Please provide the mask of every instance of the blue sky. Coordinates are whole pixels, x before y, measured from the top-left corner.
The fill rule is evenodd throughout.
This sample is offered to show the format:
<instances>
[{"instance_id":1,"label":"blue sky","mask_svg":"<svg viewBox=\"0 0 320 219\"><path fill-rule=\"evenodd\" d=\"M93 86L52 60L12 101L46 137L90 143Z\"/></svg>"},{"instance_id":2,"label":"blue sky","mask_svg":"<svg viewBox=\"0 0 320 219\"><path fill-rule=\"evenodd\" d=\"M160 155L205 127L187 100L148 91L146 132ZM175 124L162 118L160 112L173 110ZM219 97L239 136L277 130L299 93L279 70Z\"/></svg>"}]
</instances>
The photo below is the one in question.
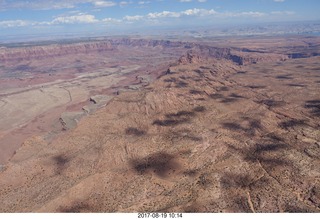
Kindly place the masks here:
<instances>
[{"instance_id":1,"label":"blue sky","mask_svg":"<svg viewBox=\"0 0 320 219\"><path fill-rule=\"evenodd\" d=\"M226 24L285 21L320 20L320 0L158 0L148 1L132 0L120 1L88 0L0 0L0 35L20 34L57 33L70 33L80 31L96 32L131 29L163 27L188 26L208 26Z\"/></svg>"}]
</instances>

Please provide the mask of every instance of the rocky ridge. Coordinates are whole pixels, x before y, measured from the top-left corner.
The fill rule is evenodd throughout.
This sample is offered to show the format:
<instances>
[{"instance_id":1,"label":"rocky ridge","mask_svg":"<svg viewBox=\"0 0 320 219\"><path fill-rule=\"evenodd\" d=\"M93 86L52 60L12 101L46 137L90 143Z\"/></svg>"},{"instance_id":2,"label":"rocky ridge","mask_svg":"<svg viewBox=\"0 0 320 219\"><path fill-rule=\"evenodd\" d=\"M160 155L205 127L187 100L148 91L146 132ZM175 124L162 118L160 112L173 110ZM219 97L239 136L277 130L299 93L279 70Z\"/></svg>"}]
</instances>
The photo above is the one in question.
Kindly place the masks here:
<instances>
[{"instance_id":1,"label":"rocky ridge","mask_svg":"<svg viewBox=\"0 0 320 219\"><path fill-rule=\"evenodd\" d=\"M51 58L75 54L84 54L108 52L121 49L121 47L140 48L177 49L188 51L187 54L180 59L181 62L198 62L199 56L195 54L201 54L202 59L214 58L219 59L229 59L240 65L255 63L263 61L282 61L288 59L288 55L282 54L271 54L273 53L264 54L257 52L244 49L223 48L204 45L194 43L159 40L147 40L143 39L139 40L133 39L119 39L115 40L109 40L94 42L75 43L63 44L55 44L43 46L37 46L13 48L4 48L0 49L0 62L4 63L9 62L14 62L26 60Z\"/></svg>"},{"instance_id":2,"label":"rocky ridge","mask_svg":"<svg viewBox=\"0 0 320 219\"><path fill-rule=\"evenodd\" d=\"M320 144L319 119L319 86L317 80L318 74L312 71L319 64L319 57L310 58L308 66L305 61L291 60L281 54L213 47L190 44L185 54L155 81L151 83L146 75L134 77L144 86L132 87L119 93L112 99L107 98L108 105L79 121L77 115L66 115L66 120L71 118L71 126L78 122L78 126L74 127L49 143L43 136L36 136L27 140L7 165L1 167L0 176L0 200L5 200L0 207L0 212L320 212L320 188L319 155ZM128 40L123 43L139 46L169 46L169 42L137 40ZM105 99L101 96L93 96L92 101L97 104ZM309 74L301 75L300 68Z\"/></svg>"},{"instance_id":3,"label":"rocky ridge","mask_svg":"<svg viewBox=\"0 0 320 219\"><path fill-rule=\"evenodd\" d=\"M122 92L111 100L107 106L80 121L77 128L71 130L49 144L41 137L34 137L26 141L9 163L0 174L0 200L6 200L0 207L0 212L213 212L320 212L319 159L318 155L320 138L317 92L318 88L311 77L302 79L308 81L308 89L298 91L296 86L284 86L283 80L300 80L298 72L285 78L276 71L268 73L269 79L265 80L265 75L256 70L260 60L253 70L227 59L221 58L230 54L228 50L221 50L218 55L208 56L206 52L189 53L154 82L139 90L128 92ZM290 101L300 95L304 96L298 102ZM320 60L314 59L315 64Z\"/></svg>"}]
</instances>

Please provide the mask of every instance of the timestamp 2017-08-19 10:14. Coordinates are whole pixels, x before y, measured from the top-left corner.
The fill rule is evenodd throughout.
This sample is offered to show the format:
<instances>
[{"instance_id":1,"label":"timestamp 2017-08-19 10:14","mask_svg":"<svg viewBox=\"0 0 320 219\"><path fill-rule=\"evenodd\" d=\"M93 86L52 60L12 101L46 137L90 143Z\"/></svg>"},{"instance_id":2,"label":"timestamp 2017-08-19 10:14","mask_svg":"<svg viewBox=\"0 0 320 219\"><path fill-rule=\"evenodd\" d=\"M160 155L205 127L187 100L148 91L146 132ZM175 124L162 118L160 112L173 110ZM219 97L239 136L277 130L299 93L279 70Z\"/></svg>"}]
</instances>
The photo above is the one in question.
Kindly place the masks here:
<instances>
[{"instance_id":1,"label":"timestamp 2017-08-19 10:14","mask_svg":"<svg viewBox=\"0 0 320 219\"><path fill-rule=\"evenodd\" d=\"M170 219L173 218L183 218L183 214L181 213L138 213L138 218L166 218Z\"/></svg>"}]
</instances>

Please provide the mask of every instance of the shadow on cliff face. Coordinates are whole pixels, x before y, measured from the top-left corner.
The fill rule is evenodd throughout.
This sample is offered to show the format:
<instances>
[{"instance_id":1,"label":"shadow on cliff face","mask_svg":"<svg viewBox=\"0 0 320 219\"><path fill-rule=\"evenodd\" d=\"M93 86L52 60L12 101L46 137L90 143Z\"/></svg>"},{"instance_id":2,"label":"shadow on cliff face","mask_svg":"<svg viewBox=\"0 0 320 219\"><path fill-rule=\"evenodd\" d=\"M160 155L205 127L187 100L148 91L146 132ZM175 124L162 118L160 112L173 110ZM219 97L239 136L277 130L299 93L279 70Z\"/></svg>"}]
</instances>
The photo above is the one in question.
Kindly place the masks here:
<instances>
[{"instance_id":1,"label":"shadow on cliff face","mask_svg":"<svg viewBox=\"0 0 320 219\"><path fill-rule=\"evenodd\" d=\"M198 74L199 79L200 78L204 78L205 76L205 72L204 71L200 69L197 69L193 71L197 74Z\"/></svg>"},{"instance_id":2,"label":"shadow on cliff face","mask_svg":"<svg viewBox=\"0 0 320 219\"><path fill-rule=\"evenodd\" d=\"M281 107L285 105L286 103L283 101L278 101L270 99L266 99L262 100L256 101L256 103L261 104L263 104L269 107Z\"/></svg>"},{"instance_id":3,"label":"shadow on cliff face","mask_svg":"<svg viewBox=\"0 0 320 219\"><path fill-rule=\"evenodd\" d=\"M220 179L221 186L223 189L238 188L248 188L252 183L254 180L254 178L247 174L241 174L229 173L225 173Z\"/></svg>"},{"instance_id":4,"label":"shadow on cliff face","mask_svg":"<svg viewBox=\"0 0 320 219\"><path fill-rule=\"evenodd\" d=\"M306 124L306 121L305 120L289 119L291 120L281 122L279 125L281 128L286 129L293 128L297 126L302 126Z\"/></svg>"},{"instance_id":5,"label":"shadow on cliff face","mask_svg":"<svg viewBox=\"0 0 320 219\"><path fill-rule=\"evenodd\" d=\"M213 93L215 94L211 94L208 96L212 99L221 99L225 97L221 94L219 93Z\"/></svg>"},{"instance_id":6,"label":"shadow on cliff face","mask_svg":"<svg viewBox=\"0 0 320 219\"><path fill-rule=\"evenodd\" d=\"M278 142L274 142L272 143L260 143L256 144L254 151L253 149L253 154L259 154L263 152L270 151L275 151L285 148L289 147L288 146L282 143Z\"/></svg>"},{"instance_id":7,"label":"shadow on cliff face","mask_svg":"<svg viewBox=\"0 0 320 219\"><path fill-rule=\"evenodd\" d=\"M307 87L307 85L295 83L291 83L287 84L287 86L294 87L302 87L300 88L304 87Z\"/></svg>"},{"instance_id":8,"label":"shadow on cliff face","mask_svg":"<svg viewBox=\"0 0 320 219\"><path fill-rule=\"evenodd\" d=\"M52 158L55 163L56 169L56 174L60 175L67 167L68 163L70 160L70 159L63 155L57 155Z\"/></svg>"},{"instance_id":9,"label":"shadow on cliff face","mask_svg":"<svg viewBox=\"0 0 320 219\"><path fill-rule=\"evenodd\" d=\"M58 210L58 212L65 213L73 213L90 212L94 212L94 208L93 210L92 208L89 204L82 202L75 202L77 203L73 203L71 206L67 207L60 207Z\"/></svg>"},{"instance_id":10,"label":"shadow on cliff face","mask_svg":"<svg viewBox=\"0 0 320 219\"><path fill-rule=\"evenodd\" d=\"M254 145L254 146L243 151L242 154L245 161L254 162L259 162L263 164L267 164L271 168L281 165L289 165L289 164L286 160L281 157L281 153L277 152L283 149L285 149L289 147L285 144L280 142L274 142L268 142L258 143ZM271 153L273 155L271 159L270 157Z\"/></svg>"},{"instance_id":11,"label":"shadow on cliff face","mask_svg":"<svg viewBox=\"0 0 320 219\"><path fill-rule=\"evenodd\" d=\"M182 173L186 176L195 177L197 175L198 171L197 169L190 169L185 171Z\"/></svg>"},{"instance_id":12,"label":"shadow on cliff face","mask_svg":"<svg viewBox=\"0 0 320 219\"><path fill-rule=\"evenodd\" d=\"M167 83L174 83L176 88L183 88L188 86L188 83L184 81L174 77L172 77L162 80ZM167 86L170 87L172 86Z\"/></svg>"},{"instance_id":13,"label":"shadow on cliff face","mask_svg":"<svg viewBox=\"0 0 320 219\"><path fill-rule=\"evenodd\" d=\"M198 114L196 113L201 113L205 111L207 109L203 106L197 106L191 111L187 111L183 110L176 112L178 113L173 113L167 114L165 115L166 119L160 120L158 119L153 121L152 125L165 126L174 126L185 123L189 122L194 117Z\"/></svg>"},{"instance_id":14,"label":"shadow on cliff face","mask_svg":"<svg viewBox=\"0 0 320 219\"><path fill-rule=\"evenodd\" d=\"M231 98L227 97L228 98L224 98L219 101L222 103L233 103L238 101L239 100L235 98Z\"/></svg>"},{"instance_id":15,"label":"shadow on cliff face","mask_svg":"<svg viewBox=\"0 0 320 219\"><path fill-rule=\"evenodd\" d=\"M290 80L294 78L290 76L292 76L292 74L288 74L286 75L282 75L276 76L276 79L285 80Z\"/></svg>"},{"instance_id":16,"label":"shadow on cliff face","mask_svg":"<svg viewBox=\"0 0 320 219\"><path fill-rule=\"evenodd\" d=\"M243 119L242 117L242 122L244 122L248 125L244 126L239 124L235 122L226 122L222 123L222 127L225 129L227 129L234 132L241 132L247 136L252 137L256 135L259 130L260 132L263 128L260 120L253 119L245 117Z\"/></svg>"},{"instance_id":17,"label":"shadow on cliff face","mask_svg":"<svg viewBox=\"0 0 320 219\"><path fill-rule=\"evenodd\" d=\"M178 88L183 88L188 86L188 83L187 83L183 81L179 81L177 82L175 87Z\"/></svg>"},{"instance_id":18,"label":"shadow on cliff face","mask_svg":"<svg viewBox=\"0 0 320 219\"><path fill-rule=\"evenodd\" d=\"M171 119L157 120L159 119L155 120L152 124L154 125L163 126L174 126L185 123L191 120L187 118L182 118L184 119Z\"/></svg>"},{"instance_id":19,"label":"shadow on cliff face","mask_svg":"<svg viewBox=\"0 0 320 219\"><path fill-rule=\"evenodd\" d=\"M195 90L196 89L192 89L188 92L191 94L198 95L203 94L203 91Z\"/></svg>"},{"instance_id":20,"label":"shadow on cliff face","mask_svg":"<svg viewBox=\"0 0 320 219\"><path fill-rule=\"evenodd\" d=\"M208 96L212 99L217 100L222 103L233 103L239 101L240 99L244 99L246 98L242 96L237 94L233 93L227 96L224 95L220 93L213 93L215 94L211 94Z\"/></svg>"},{"instance_id":21,"label":"shadow on cliff face","mask_svg":"<svg viewBox=\"0 0 320 219\"><path fill-rule=\"evenodd\" d=\"M248 86L244 86L244 87L252 89L262 89L266 88L266 86L260 85L246 85Z\"/></svg>"},{"instance_id":22,"label":"shadow on cliff face","mask_svg":"<svg viewBox=\"0 0 320 219\"><path fill-rule=\"evenodd\" d=\"M166 178L167 177L181 167L180 166L176 161L175 163L175 156L169 154L165 152L159 152L140 159L133 159L129 161L130 166L134 169L135 172L142 175L151 172L155 173L158 176L162 178Z\"/></svg>"},{"instance_id":23,"label":"shadow on cliff face","mask_svg":"<svg viewBox=\"0 0 320 219\"><path fill-rule=\"evenodd\" d=\"M178 77L172 77L164 79L163 81L167 83L174 83L174 87L177 88L185 88L189 86L189 83L187 82L195 81L193 82L198 82L206 80L213 81L213 79L207 78L204 73L200 70L195 70L193 71L199 75L197 76L187 76L183 75ZM200 91L199 91L191 89L190 92L192 94L200 94L204 92ZM220 86L219 91L226 91L229 89L226 87L221 87ZM166 87L172 87L171 84Z\"/></svg>"},{"instance_id":24,"label":"shadow on cliff face","mask_svg":"<svg viewBox=\"0 0 320 219\"><path fill-rule=\"evenodd\" d=\"M258 162L262 164L262 165L266 165L266 168L274 168L278 166L287 166L287 167L291 166L291 162L286 160L283 156L283 151L289 149L288 145L278 140L282 138L269 136L265 139L261 139L255 144L251 146L237 147L232 145L228 145L229 149L233 153L240 154L244 161L251 162Z\"/></svg>"},{"instance_id":25,"label":"shadow on cliff face","mask_svg":"<svg viewBox=\"0 0 320 219\"><path fill-rule=\"evenodd\" d=\"M231 98L237 98L241 99L246 98L242 96L234 93L233 93L228 96Z\"/></svg>"},{"instance_id":26,"label":"shadow on cliff face","mask_svg":"<svg viewBox=\"0 0 320 219\"><path fill-rule=\"evenodd\" d=\"M203 106L198 106L194 108L193 111L196 112L202 112L206 111L206 108Z\"/></svg>"},{"instance_id":27,"label":"shadow on cliff face","mask_svg":"<svg viewBox=\"0 0 320 219\"><path fill-rule=\"evenodd\" d=\"M169 118L179 118L188 117L186 118L191 117L192 117L196 114L195 113L191 111L187 111L181 110L183 111L179 111L176 113L166 114L166 117Z\"/></svg>"},{"instance_id":28,"label":"shadow on cliff face","mask_svg":"<svg viewBox=\"0 0 320 219\"><path fill-rule=\"evenodd\" d=\"M147 133L143 130L141 130L137 128L131 127L127 127L125 131L126 135L138 136L142 136L146 134Z\"/></svg>"},{"instance_id":29,"label":"shadow on cliff face","mask_svg":"<svg viewBox=\"0 0 320 219\"><path fill-rule=\"evenodd\" d=\"M320 99L315 99L317 100L312 100L306 101L304 106L305 108L310 110L310 114L317 117L320 117Z\"/></svg>"},{"instance_id":30,"label":"shadow on cliff face","mask_svg":"<svg viewBox=\"0 0 320 219\"><path fill-rule=\"evenodd\" d=\"M216 90L219 91L229 91L229 88L225 86L221 86L223 87L220 87Z\"/></svg>"},{"instance_id":31,"label":"shadow on cliff face","mask_svg":"<svg viewBox=\"0 0 320 219\"><path fill-rule=\"evenodd\" d=\"M177 80L177 78L171 77L172 78L165 79L162 81L167 82L176 82Z\"/></svg>"}]
</instances>

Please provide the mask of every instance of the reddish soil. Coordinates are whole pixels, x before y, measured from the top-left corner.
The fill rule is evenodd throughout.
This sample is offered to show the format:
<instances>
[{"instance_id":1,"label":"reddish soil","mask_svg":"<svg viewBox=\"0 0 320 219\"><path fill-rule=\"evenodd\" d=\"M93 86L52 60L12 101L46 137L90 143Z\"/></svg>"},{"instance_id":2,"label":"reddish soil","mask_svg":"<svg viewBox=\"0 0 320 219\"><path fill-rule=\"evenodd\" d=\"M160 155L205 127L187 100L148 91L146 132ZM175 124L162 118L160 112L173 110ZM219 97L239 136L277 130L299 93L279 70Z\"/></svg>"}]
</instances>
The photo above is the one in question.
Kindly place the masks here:
<instances>
[{"instance_id":1,"label":"reddish soil","mask_svg":"<svg viewBox=\"0 0 320 219\"><path fill-rule=\"evenodd\" d=\"M182 57L171 61L166 72L162 70L163 62L157 72L150 72L155 80L151 84L119 92L106 106L82 119L76 128L65 132L48 141L48 135L40 135L29 138L0 172L0 200L4 200L0 206L0 212L320 212L320 116L319 56L293 59L287 55L299 51L292 47L270 52L252 51L237 51L202 45L186 52ZM127 87L137 82L137 72L133 71L113 85L99 91L112 92L122 86ZM265 51L270 50L273 46L267 39L255 39L249 49L262 49L265 42ZM160 46L155 42L137 41L122 41L137 46L153 45ZM304 50L305 55L320 48L313 46ZM312 38L312 43L319 42L319 38ZM238 43L244 48L245 40Z\"/></svg>"}]
</instances>

